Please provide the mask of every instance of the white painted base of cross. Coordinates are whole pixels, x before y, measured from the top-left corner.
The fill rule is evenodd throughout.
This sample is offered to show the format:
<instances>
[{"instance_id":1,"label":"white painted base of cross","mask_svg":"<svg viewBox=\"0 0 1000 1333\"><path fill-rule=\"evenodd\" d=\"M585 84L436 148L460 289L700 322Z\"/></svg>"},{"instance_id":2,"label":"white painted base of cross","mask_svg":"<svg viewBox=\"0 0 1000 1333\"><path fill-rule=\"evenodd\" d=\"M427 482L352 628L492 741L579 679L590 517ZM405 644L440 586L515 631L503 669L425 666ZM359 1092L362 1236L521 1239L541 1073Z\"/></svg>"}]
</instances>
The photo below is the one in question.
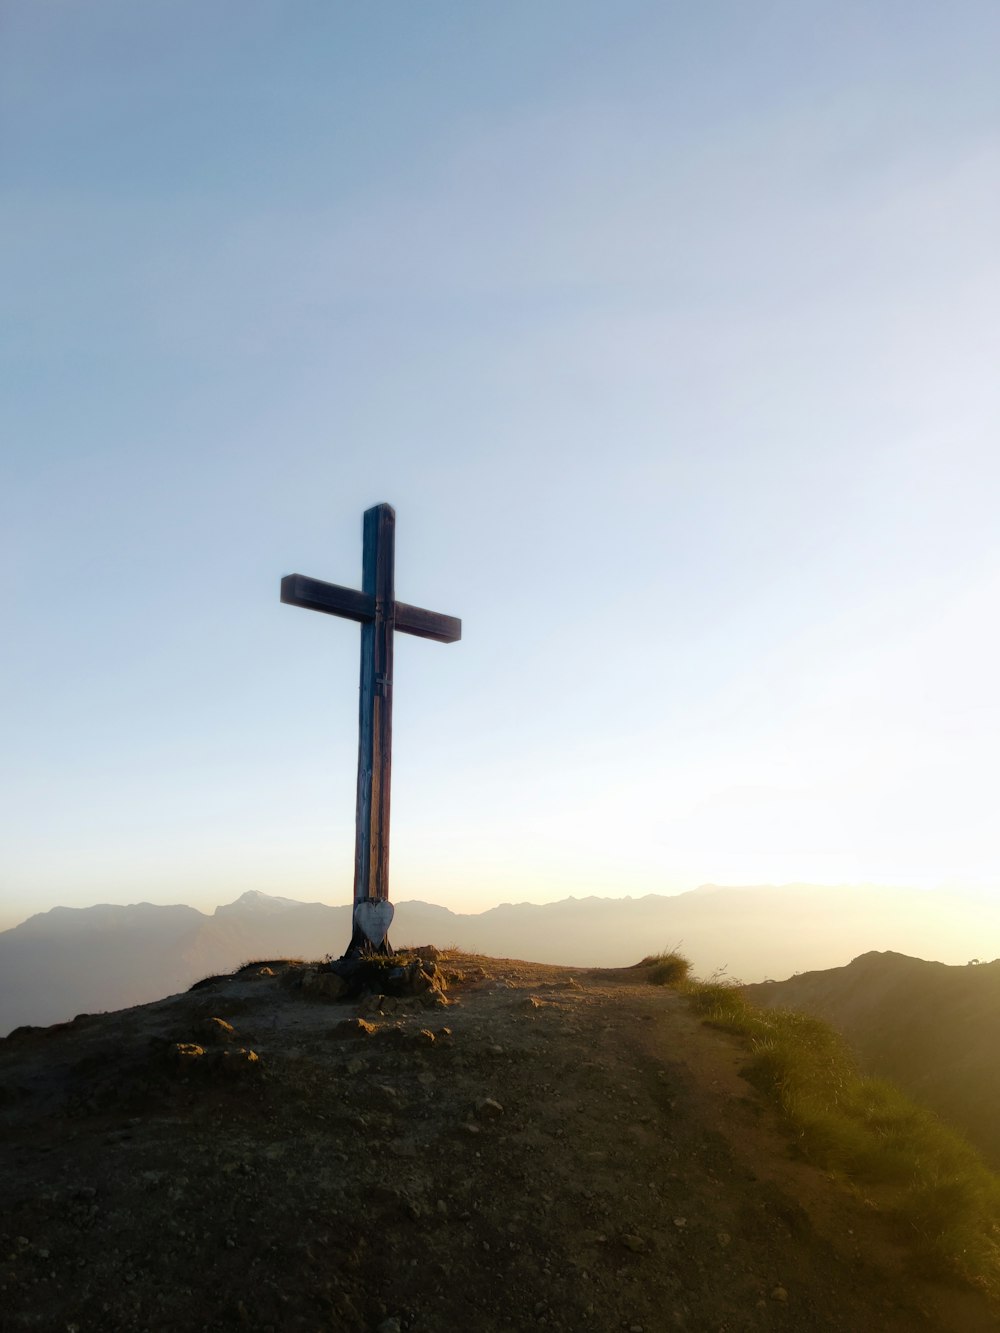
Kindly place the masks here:
<instances>
[{"instance_id":1,"label":"white painted base of cross","mask_svg":"<svg viewBox=\"0 0 1000 1333\"><path fill-rule=\"evenodd\" d=\"M361 932L376 950L380 949L386 939L394 914L394 907L388 900L367 899L356 902L354 909L354 920L355 934Z\"/></svg>"}]
</instances>

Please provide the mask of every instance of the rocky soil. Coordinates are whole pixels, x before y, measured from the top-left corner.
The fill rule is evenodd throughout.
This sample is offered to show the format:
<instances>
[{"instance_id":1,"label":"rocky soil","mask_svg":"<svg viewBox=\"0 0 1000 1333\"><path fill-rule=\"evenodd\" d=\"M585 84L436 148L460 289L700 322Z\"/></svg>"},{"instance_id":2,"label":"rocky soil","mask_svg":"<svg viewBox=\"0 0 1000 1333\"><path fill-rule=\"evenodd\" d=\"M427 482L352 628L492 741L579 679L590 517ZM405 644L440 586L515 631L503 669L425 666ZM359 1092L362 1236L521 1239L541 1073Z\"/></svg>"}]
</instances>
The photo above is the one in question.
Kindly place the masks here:
<instances>
[{"instance_id":1,"label":"rocky soil","mask_svg":"<svg viewBox=\"0 0 1000 1333\"><path fill-rule=\"evenodd\" d=\"M646 984L642 971L591 972L423 951L426 989L404 998L332 998L338 987L304 964L260 963L155 1004L44 1029L21 1030L0 1043L0 1327L71 1333L219 1330L346 1330L350 1333L517 1333L528 1330L658 1333L662 1330L894 1331L996 1329L999 1315L973 1290L929 1279L874 1206L796 1157L787 1135L739 1075L742 1052L730 1038L700 1024L674 992Z\"/></svg>"}]
</instances>

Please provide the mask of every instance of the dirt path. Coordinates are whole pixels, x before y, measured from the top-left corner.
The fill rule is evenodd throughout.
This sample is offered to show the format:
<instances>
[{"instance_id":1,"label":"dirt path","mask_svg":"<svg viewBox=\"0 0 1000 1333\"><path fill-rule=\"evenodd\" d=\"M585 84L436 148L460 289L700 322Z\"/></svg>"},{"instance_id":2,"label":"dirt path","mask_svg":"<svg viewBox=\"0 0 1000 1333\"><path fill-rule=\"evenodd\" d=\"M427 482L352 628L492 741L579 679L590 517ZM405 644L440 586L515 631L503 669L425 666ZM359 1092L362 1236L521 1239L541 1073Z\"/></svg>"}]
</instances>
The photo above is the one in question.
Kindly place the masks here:
<instances>
[{"instance_id":1,"label":"dirt path","mask_svg":"<svg viewBox=\"0 0 1000 1333\"><path fill-rule=\"evenodd\" d=\"M790 1157L787 1137L738 1074L740 1053L728 1038L699 1024L671 991L642 984L635 974L581 971L458 956L444 965L465 975L445 1009L408 1001L382 1016L363 1003L371 1029L347 1023L360 1007L309 997L289 984L293 968L259 968L156 1004L0 1041L0 1126L6 1151L0 1181L0 1327L76 1333L127 1330L339 1330L390 1333L712 1330L958 1331L972 1333L1000 1326L976 1293L923 1280L876 1214L813 1168ZM176 1043L198 1043L206 1054L177 1053ZM228 1042L213 1018L234 1026Z\"/></svg>"}]
</instances>

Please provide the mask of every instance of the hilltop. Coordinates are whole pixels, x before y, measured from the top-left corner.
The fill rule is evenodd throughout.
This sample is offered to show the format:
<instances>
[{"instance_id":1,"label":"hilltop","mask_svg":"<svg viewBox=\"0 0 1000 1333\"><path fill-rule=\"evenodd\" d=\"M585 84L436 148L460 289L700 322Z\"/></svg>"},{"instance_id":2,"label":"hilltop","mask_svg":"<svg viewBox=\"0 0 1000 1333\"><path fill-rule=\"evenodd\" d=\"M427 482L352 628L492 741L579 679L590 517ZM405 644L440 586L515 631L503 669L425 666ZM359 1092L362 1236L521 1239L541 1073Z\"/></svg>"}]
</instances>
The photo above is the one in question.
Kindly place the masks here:
<instances>
[{"instance_id":1,"label":"hilltop","mask_svg":"<svg viewBox=\"0 0 1000 1333\"><path fill-rule=\"evenodd\" d=\"M730 1036L702 1026L676 992L648 985L642 969L583 971L421 949L425 990L404 998L331 999L322 974L304 964L258 963L144 1007L16 1033L0 1044L3 1226L0 1282L8 1329L129 1330L323 1329L387 1333L547 1330L842 1331L983 1330L996 1327L996 1314L973 1290L930 1282L876 1208L791 1153L788 1135L739 1073L745 1055Z\"/></svg>"}]
</instances>

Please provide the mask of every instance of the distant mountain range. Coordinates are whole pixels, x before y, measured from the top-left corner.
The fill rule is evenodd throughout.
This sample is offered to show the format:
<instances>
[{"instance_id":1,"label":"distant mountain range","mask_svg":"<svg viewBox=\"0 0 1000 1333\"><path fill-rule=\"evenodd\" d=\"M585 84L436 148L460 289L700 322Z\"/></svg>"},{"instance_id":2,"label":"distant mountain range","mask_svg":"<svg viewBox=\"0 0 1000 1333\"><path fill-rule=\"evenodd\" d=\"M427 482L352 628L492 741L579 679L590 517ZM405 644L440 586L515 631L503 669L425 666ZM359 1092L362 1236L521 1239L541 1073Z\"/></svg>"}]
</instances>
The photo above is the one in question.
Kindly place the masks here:
<instances>
[{"instance_id":1,"label":"distant mountain range","mask_svg":"<svg viewBox=\"0 0 1000 1333\"><path fill-rule=\"evenodd\" d=\"M867 1071L891 1080L964 1131L995 1167L1000 1165L1000 959L956 967L890 952L870 952L839 968L805 973L783 981L746 986L745 992L756 1004L793 1009L823 1019L847 1037Z\"/></svg>"},{"instance_id":2,"label":"distant mountain range","mask_svg":"<svg viewBox=\"0 0 1000 1333\"><path fill-rule=\"evenodd\" d=\"M964 963L972 954L1000 955L1000 909L971 899L912 890L831 888L802 885L724 888L708 885L677 896L648 895L637 899L572 898L546 905L504 904L479 914L460 914L420 901L398 903L391 938L394 943L452 945L471 951L581 967L627 965L648 953L679 945L703 977L720 970L747 981L837 965L862 952L887 948ZM202 976L231 971L249 958L339 956L350 937L350 907L301 902L251 891L208 915L187 906L103 905L80 909L54 908L0 934L0 1035L21 1024L46 1025L84 1012L116 1009L157 999L186 988Z\"/></svg>"}]
</instances>

